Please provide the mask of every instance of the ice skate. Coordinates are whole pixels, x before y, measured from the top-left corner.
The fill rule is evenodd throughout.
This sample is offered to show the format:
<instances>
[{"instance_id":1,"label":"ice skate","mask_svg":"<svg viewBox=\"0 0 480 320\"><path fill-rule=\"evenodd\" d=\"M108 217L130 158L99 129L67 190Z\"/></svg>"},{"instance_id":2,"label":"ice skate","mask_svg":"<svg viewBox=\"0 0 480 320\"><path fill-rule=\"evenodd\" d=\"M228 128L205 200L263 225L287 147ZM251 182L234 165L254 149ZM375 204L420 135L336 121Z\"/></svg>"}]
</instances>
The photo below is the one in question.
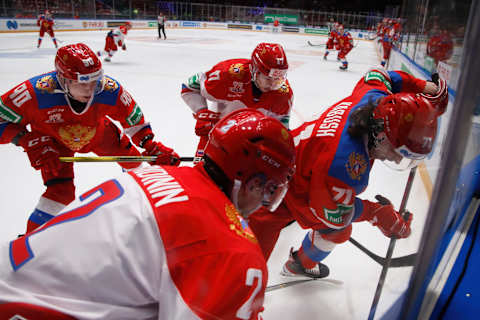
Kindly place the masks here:
<instances>
[{"instance_id":1,"label":"ice skate","mask_svg":"<svg viewBox=\"0 0 480 320\"><path fill-rule=\"evenodd\" d=\"M111 60L111 58L109 57L105 57L104 60L106 62L110 62Z\"/></svg>"},{"instance_id":2,"label":"ice skate","mask_svg":"<svg viewBox=\"0 0 480 320\"><path fill-rule=\"evenodd\" d=\"M294 277L301 277L316 278L314 279L321 278L326 278L329 274L329 268L325 264L319 263L312 269L305 269L302 265L297 255L298 251L293 251L293 248L291 248L289 258L287 262L285 263L281 272L281 275L285 276Z\"/></svg>"},{"instance_id":3,"label":"ice skate","mask_svg":"<svg viewBox=\"0 0 480 320\"><path fill-rule=\"evenodd\" d=\"M342 70L347 70L348 68L348 62L343 62L341 66L338 68Z\"/></svg>"}]
</instances>

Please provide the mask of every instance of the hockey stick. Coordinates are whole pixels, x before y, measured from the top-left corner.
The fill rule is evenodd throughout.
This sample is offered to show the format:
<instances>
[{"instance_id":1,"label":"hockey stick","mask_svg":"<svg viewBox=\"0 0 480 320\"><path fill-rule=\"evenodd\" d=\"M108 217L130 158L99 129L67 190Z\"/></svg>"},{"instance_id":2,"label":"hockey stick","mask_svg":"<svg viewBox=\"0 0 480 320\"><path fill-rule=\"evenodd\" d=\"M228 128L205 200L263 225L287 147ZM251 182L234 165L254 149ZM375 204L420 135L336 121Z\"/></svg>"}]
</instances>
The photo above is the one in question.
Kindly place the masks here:
<instances>
[{"instance_id":1,"label":"hockey stick","mask_svg":"<svg viewBox=\"0 0 480 320\"><path fill-rule=\"evenodd\" d=\"M319 278L317 279L313 278L310 278L306 279L302 279L285 282L279 284L268 286L265 291L268 292L274 291L280 289L288 287L307 282L312 281L318 281L325 282L337 285L342 285L343 281L333 279L325 278Z\"/></svg>"},{"instance_id":2,"label":"hockey stick","mask_svg":"<svg viewBox=\"0 0 480 320\"><path fill-rule=\"evenodd\" d=\"M325 44L315 44L311 43L308 39L307 42L310 46L315 47L325 47Z\"/></svg>"},{"instance_id":3,"label":"hockey stick","mask_svg":"<svg viewBox=\"0 0 480 320\"><path fill-rule=\"evenodd\" d=\"M405 256L397 257L391 259L389 267L392 268L411 266L413 266L418 253L413 253ZM386 264L386 258L377 255L368 249L360 243L353 238L350 238L349 241L359 249L362 251L376 262L383 266Z\"/></svg>"},{"instance_id":4,"label":"hockey stick","mask_svg":"<svg viewBox=\"0 0 480 320\"><path fill-rule=\"evenodd\" d=\"M101 156L97 157L85 156L83 157L59 157L61 162L142 162L147 161L149 162L157 160L157 156ZM193 161L193 157L180 157L179 160L189 162Z\"/></svg>"},{"instance_id":5,"label":"hockey stick","mask_svg":"<svg viewBox=\"0 0 480 320\"><path fill-rule=\"evenodd\" d=\"M368 317L368 320L373 320L380 297L386 277L388 269L391 263L393 251L396 243L396 238L392 237L390 241L385 259L385 263L382 268L381 274L379 279ZM416 171L416 166L410 170L410 171L406 185L401 204L399 210L400 213L404 213L405 209L413 183ZM410 213L405 211L404 219L408 219L407 217Z\"/></svg>"}]
</instances>

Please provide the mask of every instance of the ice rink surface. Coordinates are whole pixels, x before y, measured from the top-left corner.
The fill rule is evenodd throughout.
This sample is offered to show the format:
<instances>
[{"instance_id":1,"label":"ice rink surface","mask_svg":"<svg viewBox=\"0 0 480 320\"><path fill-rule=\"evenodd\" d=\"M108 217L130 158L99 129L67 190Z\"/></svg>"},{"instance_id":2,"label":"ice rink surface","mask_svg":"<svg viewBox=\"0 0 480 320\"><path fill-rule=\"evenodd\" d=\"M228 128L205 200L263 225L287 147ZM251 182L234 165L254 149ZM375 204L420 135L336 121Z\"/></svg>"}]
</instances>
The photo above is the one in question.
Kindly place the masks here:
<instances>
[{"instance_id":1,"label":"ice rink surface","mask_svg":"<svg viewBox=\"0 0 480 320\"><path fill-rule=\"evenodd\" d=\"M151 123L157 139L176 150L182 156L193 156L198 141L194 133L194 120L190 110L180 97L181 83L196 72L208 70L219 61L234 58L248 58L258 42L277 42L284 46L290 66L288 77L294 93L294 103L290 126L294 128L304 121L312 119L330 105L350 94L355 84L369 68L380 65L373 42L355 40L356 46L347 57L350 64L348 71L340 71L335 52L330 53L328 61L323 61L323 48L308 46L307 40L316 43L325 43L327 38L293 34L227 30L167 29L167 40L157 40L157 29L147 30L131 30L126 39L127 51L119 51L109 63L104 63L105 73L119 81L132 95ZM324 261L330 268L330 279L339 280L342 284L318 280L266 293L264 319L342 319L366 319L368 314L382 267L348 242L338 246ZM0 188L1 215L0 230L0 241L8 241L23 233L28 218L44 189L39 172L31 168L27 157L20 148L12 145L0 145L2 174ZM49 37L45 36L41 49L36 48L38 33L20 33L16 34L0 34L0 90L2 94L28 78L54 69L55 48ZM368 189L360 196L374 201L374 195L380 193L391 199L397 209L401 201L408 172L394 172L377 162L372 172ZM397 242L394 256L413 253L417 249L427 209L426 192L421 181L416 177L412 192L417 200L408 202L407 208L414 213L411 237ZM298 248L306 232L295 224L284 229L269 262L269 286L292 279L278 275L288 256L290 247ZM77 163L75 167L77 196L104 179L120 173L121 169L115 164ZM381 316L407 287L412 267L389 270L375 318ZM367 222L354 224L352 237L379 255L385 256L389 241L378 229ZM84 42L95 51L103 49L106 31L87 31L83 32L56 32L61 45Z\"/></svg>"}]
</instances>

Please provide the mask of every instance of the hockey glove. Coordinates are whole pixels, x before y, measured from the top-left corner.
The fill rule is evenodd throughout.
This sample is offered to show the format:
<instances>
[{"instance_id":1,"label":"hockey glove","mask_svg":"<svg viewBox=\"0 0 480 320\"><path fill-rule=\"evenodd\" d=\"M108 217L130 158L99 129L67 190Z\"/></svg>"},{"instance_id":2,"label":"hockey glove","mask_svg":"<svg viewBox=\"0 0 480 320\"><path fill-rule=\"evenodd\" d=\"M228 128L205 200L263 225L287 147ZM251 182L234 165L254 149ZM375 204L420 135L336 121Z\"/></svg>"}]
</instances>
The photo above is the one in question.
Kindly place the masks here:
<instances>
[{"instance_id":1,"label":"hockey glove","mask_svg":"<svg viewBox=\"0 0 480 320\"><path fill-rule=\"evenodd\" d=\"M59 159L59 152L57 149L56 144L50 136L43 135L39 133L28 132L19 140L18 144L23 147L29 158L32 167L37 170L45 170L45 172L57 176L62 164Z\"/></svg>"},{"instance_id":2,"label":"hockey glove","mask_svg":"<svg viewBox=\"0 0 480 320\"><path fill-rule=\"evenodd\" d=\"M433 82L437 80L436 84L438 89L435 94L421 93L421 95L431 102L434 108L438 110L438 115L442 115L446 110L448 103L449 98L447 82L444 80L437 77L432 77Z\"/></svg>"},{"instance_id":3,"label":"hockey glove","mask_svg":"<svg viewBox=\"0 0 480 320\"><path fill-rule=\"evenodd\" d=\"M211 111L206 108L199 110L194 116L194 117L197 121L195 127L195 132L197 136L207 136L217 121L218 121L220 117L220 113L215 112Z\"/></svg>"},{"instance_id":4,"label":"hockey glove","mask_svg":"<svg viewBox=\"0 0 480 320\"><path fill-rule=\"evenodd\" d=\"M377 226L386 237L407 238L411 232L410 226L412 219L412 213L406 213L407 218L405 219L396 211L387 199L381 196L375 196L379 202L373 202L366 200L362 200L364 208L362 214L364 220L369 220L372 225Z\"/></svg>"},{"instance_id":5,"label":"hockey glove","mask_svg":"<svg viewBox=\"0 0 480 320\"><path fill-rule=\"evenodd\" d=\"M180 163L180 158L177 153L175 153L172 149L165 146L159 142L155 142L150 139L143 144L143 148L146 150L141 155L148 156L157 156L156 161L149 163L153 165L155 164L158 165L171 165L178 166Z\"/></svg>"}]
</instances>

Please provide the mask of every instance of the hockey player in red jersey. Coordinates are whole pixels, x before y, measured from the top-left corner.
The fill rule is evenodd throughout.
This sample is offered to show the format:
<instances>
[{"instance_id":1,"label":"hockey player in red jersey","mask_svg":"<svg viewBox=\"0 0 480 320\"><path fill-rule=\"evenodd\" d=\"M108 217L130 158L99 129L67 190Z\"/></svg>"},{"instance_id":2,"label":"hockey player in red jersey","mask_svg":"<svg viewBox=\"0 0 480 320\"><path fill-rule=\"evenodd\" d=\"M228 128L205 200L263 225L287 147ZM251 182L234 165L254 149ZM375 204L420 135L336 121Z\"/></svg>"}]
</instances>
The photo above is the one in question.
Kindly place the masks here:
<instances>
[{"instance_id":1,"label":"hockey player in red jersey","mask_svg":"<svg viewBox=\"0 0 480 320\"><path fill-rule=\"evenodd\" d=\"M27 229L31 231L57 214L69 203L74 200L75 194L73 163L60 163L59 156L72 156L77 152L82 153L93 152L99 155L140 155L139 151L132 145L130 139L138 146L145 149L145 155L161 155L158 160L160 164L170 163L178 158L174 151L153 140L154 135L140 108L132 97L117 81L103 73L101 62L92 50L83 43L64 46L58 49L55 59L55 71L40 75L25 81L11 89L0 97L0 143L13 143L22 147L27 154L33 168L41 171L43 182L47 188L29 219ZM126 169L137 167L138 163L124 163L119 164ZM113 123L112 119L117 121L123 126L125 134Z\"/></svg>"},{"instance_id":2,"label":"hockey player in red jersey","mask_svg":"<svg viewBox=\"0 0 480 320\"><path fill-rule=\"evenodd\" d=\"M380 65L384 66L386 65L389 59L391 52L391 50L394 45L398 40L400 35L396 32L395 23L393 19L390 19L385 27L384 26L383 33L382 43L383 53L383 58Z\"/></svg>"},{"instance_id":3,"label":"hockey player in red jersey","mask_svg":"<svg viewBox=\"0 0 480 320\"><path fill-rule=\"evenodd\" d=\"M0 314L7 320L16 315L30 320L45 319L201 319L260 319L268 276L266 262L256 239L245 219L262 205L273 210L283 197L294 169L295 151L292 136L279 121L252 109L236 110L218 122L210 134L211 138L205 150L205 160L194 167L155 166L134 170L107 181L88 191L56 217L38 229L8 243L0 243Z\"/></svg>"},{"instance_id":4,"label":"hockey player in red jersey","mask_svg":"<svg viewBox=\"0 0 480 320\"><path fill-rule=\"evenodd\" d=\"M208 134L214 124L226 114L236 109L243 108L254 108L281 121L288 129L289 117L293 99L293 92L286 77L288 68L287 58L281 45L272 43L260 43L255 48L250 59L232 59L220 62L207 71L198 73L189 78L187 82L182 84L181 96L185 102L192 110L196 121L195 132L200 138L196 154L196 162L202 158L203 148L208 140Z\"/></svg>"},{"instance_id":5,"label":"hockey player in red jersey","mask_svg":"<svg viewBox=\"0 0 480 320\"><path fill-rule=\"evenodd\" d=\"M338 31L337 29L339 25L336 21L332 26L330 31L328 35L328 39L326 45L326 50L323 59L327 61L327 57L329 54L329 50L337 50L339 49L338 44ZM337 59L339 59L338 57L337 55Z\"/></svg>"},{"instance_id":6,"label":"hockey player in red jersey","mask_svg":"<svg viewBox=\"0 0 480 320\"><path fill-rule=\"evenodd\" d=\"M348 67L348 62L346 59L347 54L352 50L353 46L353 39L350 33L344 29L343 25L339 25L338 28L338 36L339 52L338 57L342 64L339 68L342 70L346 70Z\"/></svg>"},{"instance_id":7,"label":"hockey player in red jersey","mask_svg":"<svg viewBox=\"0 0 480 320\"><path fill-rule=\"evenodd\" d=\"M120 48L125 51L126 50L125 37L129 31L132 27L131 23L127 21L124 25L122 25L118 28L109 31L106 37L104 51L98 51L97 54L99 56L106 55L103 61L110 62L112 57L118 50Z\"/></svg>"},{"instance_id":8,"label":"hockey player in red jersey","mask_svg":"<svg viewBox=\"0 0 480 320\"><path fill-rule=\"evenodd\" d=\"M434 59L435 69L440 61L445 61L451 58L453 51L454 46L453 39L451 33L445 29L440 30L435 28L432 35L428 40L426 52L428 55Z\"/></svg>"},{"instance_id":9,"label":"hockey player in red jersey","mask_svg":"<svg viewBox=\"0 0 480 320\"><path fill-rule=\"evenodd\" d=\"M55 48L58 48L57 42L53 31L54 21L51 13L47 10L46 9L45 14L39 16L37 20L37 25L40 27L37 48L39 48L43 39L44 34L46 33L50 35L55 46Z\"/></svg>"},{"instance_id":10,"label":"hockey player in red jersey","mask_svg":"<svg viewBox=\"0 0 480 320\"><path fill-rule=\"evenodd\" d=\"M291 276L326 277L330 269L321 262L337 245L347 241L351 236L353 222L369 221L388 237L409 237L411 217L405 221L392 205L363 200L357 197L367 188L371 168L375 160L394 162L397 168L406 168L414 160L418 161L430 153L436 133L437 119L445 110L448 103L448 91L444 80L435 83L418 79L402 71L386 71L382 69L372 69L358 82L351 95L330 107L317 119L303 124L292 131L296 144L296 171L284 200L275 213L261 211L252 216L249 223L257 237L267 259L273 249L281 229L296 220L303 229L310 229L299 250L293 251L283 269L283 274Z\"/></svg>"}]
</instances>

